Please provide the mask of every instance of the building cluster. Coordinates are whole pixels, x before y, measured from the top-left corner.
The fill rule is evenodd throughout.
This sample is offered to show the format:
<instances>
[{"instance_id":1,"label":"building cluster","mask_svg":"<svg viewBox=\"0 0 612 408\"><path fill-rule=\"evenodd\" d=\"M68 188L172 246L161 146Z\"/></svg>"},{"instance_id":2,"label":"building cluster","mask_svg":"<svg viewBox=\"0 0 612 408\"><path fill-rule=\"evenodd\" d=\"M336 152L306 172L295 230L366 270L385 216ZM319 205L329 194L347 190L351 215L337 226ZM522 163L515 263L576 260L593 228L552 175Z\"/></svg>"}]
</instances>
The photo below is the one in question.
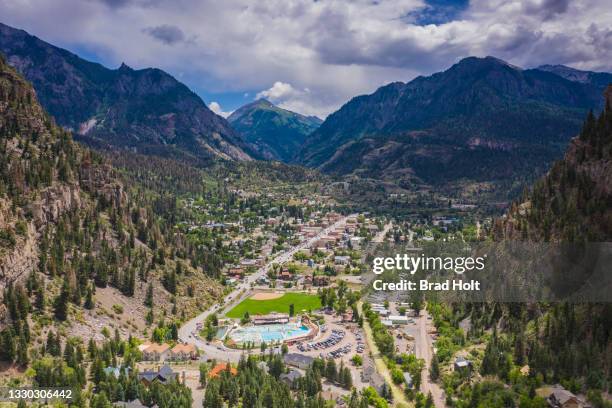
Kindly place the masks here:
<instances>
[{"instance_id":1,"label":"building cluster","mask_svg":"<svg viewBox=\"0 0 612 408\"><path fill-rule=\"evenodd\" d=\"M379 225L372 219L361 216L351 216L347 218L345 223L340 224L333 228L328 229L343 217L340 213L333 212L313 211L307 218L283 217L275 217L267 219L264 223L266 231L265 238L270 242L279 237L268 229L277 227L286 230L291 231L290 240L294 245L318 237L308 249L301 252L295 257L295 261L284 264L272 277L260 277L255 284L262 286L269 286L273 278L286 286L301 285L305 288L314 287L325 287L333 283L333 276L349 271L359 262L352 258L349 254L364 247L366 242L373 236L380 231ZM233 285L243 280L248 275L264 265L271 254L271 246L266 243L253 259L244 259L237 263L228 266L224 273L227 283ZM257 227L256 232L262 233L261 228ZM288 240L285 236L283 242Z\"/></svg>"},{"instance_id":2,"label":"building cluster","mask_svg":"<svg viewBox=\"0 0 612 408\"><path fill-rule=\"evenodd\" d=\"M179 376L169 365L165 365L155 370L144 370L138 373L137 377L139 381L145 385L149 385L155 381L162 383L166 383L170 382L174 380L179 380Z\"/></svg>"},{"instance_id":3,"label":"building cluster","mask_svg":"<svg viewBox=\"0 0 612 408\"><path fill-rule=\"evenodd\" d=\"M251 322L256 325L277 324L284 324L289 323L290 318L288 314L282 313L271 313L266 315L256 315L251 318Z\"/></svg>"},{"instance_id":4,"label":"building cluster","mask_svg":"<svg viewBox=\"0 0 612 408\"><path fill-rule=\"evenodd\" d=\"M412 316L404 315L391 314L390 310L383 304L375 303L371 303L371 310L378 314L381 318L381 323L387 327L402 326L406 325L410 323L414 323ZM410 304L403 302L398 304L399 307L409 311Z\"/></svg>"},{"instance_id":5,"label":"building cluster","mask_svg":"<svg viewBox=\"0 0 612 408\"><path fill-rule=\"evenodd\" d=\"M148 361L177 361L196 360L199 355L197 348L192 344L177 344L173 347L166 343L159 344L157 343L144 343L138 347L142 354L143 360Z\"/></svg>"}]
</instances>

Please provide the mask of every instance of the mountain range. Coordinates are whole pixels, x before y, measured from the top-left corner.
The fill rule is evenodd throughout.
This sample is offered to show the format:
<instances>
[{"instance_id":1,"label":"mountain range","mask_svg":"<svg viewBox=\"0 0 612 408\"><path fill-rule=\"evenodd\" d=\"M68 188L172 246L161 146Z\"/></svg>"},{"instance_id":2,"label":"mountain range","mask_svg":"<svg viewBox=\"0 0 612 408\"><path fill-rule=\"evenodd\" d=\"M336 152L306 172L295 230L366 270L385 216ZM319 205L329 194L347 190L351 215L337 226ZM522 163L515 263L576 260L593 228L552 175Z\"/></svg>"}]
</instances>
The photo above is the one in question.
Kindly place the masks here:
<instances>
[{"instance_id":1,"label":"mountain range","mask_svg":"<svg viewBox=\"0 0 612 408\"><path fill-rule=\"evenodd\" d=\"M129 148L138 152L178 158L192 162L208 161L212 158L220 157L225 159L250 160L252 151L232 128L225 119L212 112L199 97L186 86L162 70L151 68L135 70L123 64L117 70L109 69L99 64L87 61L63 49L53 46L26 32L0 23L0 52L6 56L7 61L21 73L33 84L42 105L55 119L59 125L72 130L77 138L96 146L111 146Z\"/></svg>"},{"instance_id":2,"label":"mountain range","mask_svg":"<svg viewBox=\"0 0 612 408\"><path fill-rule=\"evenodd\" d=\"M426 77L419 77L407 83L397 82L381 87L372 94L355 97L326 119L322 125L308 137L299 155L299 162L330 173L349 174L411 182L423 182L436 185L460 180L489 181L513 178L544 171L551 161L561 156L570 138L577 133L587 112L591 109L600 110L602 106L601 97L605 84L612 82L612 74L585 72L558 66L535 69L522 69L493 57L480 58L470 57L462 60L445 71Z\"/></svg>"},{"instance_id":3,"label":"mountain range","mask_svg":"<svg viewBox=\"0 0 612 408\"><path fill-rule=\"evenodd\" d=\"M282 109L265 100L258 100L236 110L227 120L212 112L199 97L186 86L162 70L151 68L135 70L124 64L114 70L86 60L17 29L0 24L0 52L6 55L7 61L32 83L43 106L62 127L72 130L76 139L98 148L112 147L177 159L188 163L205 164L216 158L235 160L265 159L301 164L328 173L391 181L402 186L427 185L457 185L465 181L478 183L525 179L543 173L551 162L561 157L571 137L577 134L588 110L601 111L601 92L612 79L612 74L582 71L560 65L546 65L533 69L523 69L493 57L467 57L444 71L426 77L420 76L409 82L394 82L377 89L373 94L354 97L324 121Z\"/></svg>"},{"instance_id":4,"label":"mountain range","mask_svg":"<svg viewBox=\"0 0 612 408\"><path fill-rule=\"evenodd\" d=\"M318 128L323 121L317 117L302 115L276 106L267 100L259 99L236 110L227 119L235 130L239 132L244 138L264 159L290 162L305 141L308 135Z\"/></svg>"}]
</instances>

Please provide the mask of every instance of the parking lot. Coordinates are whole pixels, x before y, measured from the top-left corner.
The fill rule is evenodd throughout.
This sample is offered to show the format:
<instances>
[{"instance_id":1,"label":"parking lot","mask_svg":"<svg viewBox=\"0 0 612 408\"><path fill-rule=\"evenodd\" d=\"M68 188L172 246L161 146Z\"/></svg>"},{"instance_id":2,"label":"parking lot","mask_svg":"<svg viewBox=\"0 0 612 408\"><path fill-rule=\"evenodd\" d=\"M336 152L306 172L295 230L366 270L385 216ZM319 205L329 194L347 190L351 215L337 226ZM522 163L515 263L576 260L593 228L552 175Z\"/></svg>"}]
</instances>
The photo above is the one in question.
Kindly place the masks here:
<instances>
[{"instance_id":1,"label":"parking lot","mask_svg":"<svg viewBox=\"0 0 612 408\"><path fill-rule=\"evenodd\" d=\"M330 348L342 341L346 333L345 330L339 329L332 329L331 333L328 337L321 341L315 342L304 342L297 345L298 350L303 353L307 351L318 350L322 351Z\"/></svg>"},{"instance_id":2,"label":"parking lot","mask_svg":"<svg viewBox=\"0 0 612 408\"><path fill-rule=\"evenodd\" d=\"M331 315L325 315L325 322L318 336L310 342L305 342L290 347L290 352L295 352L315 357L327 359L331 358L335 360L338 365L342 362L346 366L350 368L354 385L360 388L370 385L362 382L361 375L362 367L357 367L350 361L354 355L361 355L364 361L369 360L368 351L363 332L356 323L342 323L339 317Z\"/></svg>"}]
</instances>

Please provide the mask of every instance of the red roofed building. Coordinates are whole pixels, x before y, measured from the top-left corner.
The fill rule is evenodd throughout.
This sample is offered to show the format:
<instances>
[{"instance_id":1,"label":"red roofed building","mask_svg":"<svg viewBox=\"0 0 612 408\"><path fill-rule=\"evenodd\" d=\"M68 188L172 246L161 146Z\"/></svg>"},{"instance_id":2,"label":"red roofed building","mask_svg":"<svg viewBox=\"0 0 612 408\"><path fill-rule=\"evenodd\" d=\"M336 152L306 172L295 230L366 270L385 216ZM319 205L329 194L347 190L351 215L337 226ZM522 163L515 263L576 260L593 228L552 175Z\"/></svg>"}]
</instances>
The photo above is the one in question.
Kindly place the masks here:
<instances>
[{"instance_id":1,"label":"red roofed building","mask_svg":"<svg viewBox=\"0 0 612 408\"><path fill-rule=\"evenodd\" d=\"M220 375L223 371L227 371L229 363L218 363L209 373L209 378L214 378ZM231 375L237 375L237 369L233 367L230 366L230 367L229 371Z\"/></svg>"}]
</instances>

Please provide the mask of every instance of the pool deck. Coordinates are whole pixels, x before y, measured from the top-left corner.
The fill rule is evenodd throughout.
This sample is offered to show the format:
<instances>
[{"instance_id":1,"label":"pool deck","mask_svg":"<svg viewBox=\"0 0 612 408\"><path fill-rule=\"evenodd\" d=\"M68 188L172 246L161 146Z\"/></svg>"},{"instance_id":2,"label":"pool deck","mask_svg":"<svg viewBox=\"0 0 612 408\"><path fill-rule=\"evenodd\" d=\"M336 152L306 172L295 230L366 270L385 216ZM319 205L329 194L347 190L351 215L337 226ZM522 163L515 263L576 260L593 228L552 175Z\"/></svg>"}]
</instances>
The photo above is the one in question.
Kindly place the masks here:
<instances>
[{"instance_id":1,"label":"pool deck","mask_svg":"<svg viewBox=\"0 0 612 408\"><path fill-rule=\"evenodd\" d=\"M319 327L307 318L304 318L283 324L260 324L256 325L252 324L245 326L238 325L227 330L224 337L234 343L234 347L239 346L251 341L254 345L259 345L264 342L268 344L273 343L284 343L290 345L303 341L308 341L315 337L319 332ZM232 336L237 334L240 334L237 339ZM291 335L294 333L298 335Z\"/></svg>"}]
</instances>

